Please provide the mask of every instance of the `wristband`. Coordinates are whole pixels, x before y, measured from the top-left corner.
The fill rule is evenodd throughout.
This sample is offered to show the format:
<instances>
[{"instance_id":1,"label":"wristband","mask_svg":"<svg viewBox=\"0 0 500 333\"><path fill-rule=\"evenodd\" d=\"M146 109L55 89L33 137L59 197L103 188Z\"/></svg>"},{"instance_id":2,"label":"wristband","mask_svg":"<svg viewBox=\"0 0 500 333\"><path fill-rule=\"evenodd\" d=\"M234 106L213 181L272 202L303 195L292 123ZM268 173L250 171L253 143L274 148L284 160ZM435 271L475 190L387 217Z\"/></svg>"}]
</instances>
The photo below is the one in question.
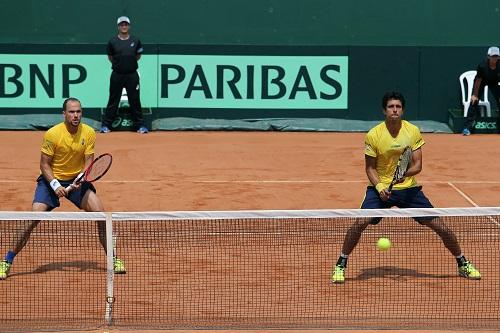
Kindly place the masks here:
<instances>
[{"instance_id":1,"label":"wristband","mask_svg":"<svg viewBox=\"0 0 500 333\"><path fill-rule=\"evenodd\" d=\"M61 186L61 185L57 179L53 179L50 183L50 185L54 192L57 191L55 190Z\"/></svg>"},{"instance_id":2,"label":"wristband","mask_svg":"<svg viewBox=\"0 0 500 333\"><path fill-rule=\"evenodd\" d=\"M380 182L375 186L375 187L379 194L381 192L386 188L385 184L384 184Z\"/></svg>"}]
</instances>

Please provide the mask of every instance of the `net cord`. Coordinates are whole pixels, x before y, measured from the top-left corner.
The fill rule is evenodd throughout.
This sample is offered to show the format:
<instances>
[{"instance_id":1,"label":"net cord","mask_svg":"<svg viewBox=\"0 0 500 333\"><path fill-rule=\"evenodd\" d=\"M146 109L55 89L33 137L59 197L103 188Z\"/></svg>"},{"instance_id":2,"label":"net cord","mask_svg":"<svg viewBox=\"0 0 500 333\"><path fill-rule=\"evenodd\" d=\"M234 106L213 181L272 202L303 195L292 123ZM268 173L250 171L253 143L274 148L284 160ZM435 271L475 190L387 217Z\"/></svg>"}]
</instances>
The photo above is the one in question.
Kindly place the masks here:
<instances>
[{"instance_id":1,"label":"net cord","mask_svg":"<svg viewBox=\"0 0 500 333\"><path fill-rule=\"evenodd\" d=\"M252 210L230 211L182 211L140 212L113 212L113 221L140 220L179 220L188 219L193 220L216 219L251 219L274 218L354 218L381 217L415 217L434 216L438 217L451 216L500 216L500 207L467 207L463 208L418 208L396 209L335 209L331 210L327 209L311 210Z\"/></svg>"},{"instance_id":2,"label":"net cord","mask_svg":"<svg viewBox=\"0 0 500 333\"><path fill-rule=\"evenodd\" d=\"M274 218L328 218L385 217L410 217L433 216L500 216L500 207L465 207L461 208L417 208L395 209L326 209L304 210L245 210L223 211L183 211L117 212L110 213L113 221L126 220L168 220L173 219L177 220L182 219L216 219L245 218L249 219ZM99 221L106 221L107 214L102 212L46 212L0 211L0 220L49 220L80 221L84 220Z\"/></svg>"}]
</instances>

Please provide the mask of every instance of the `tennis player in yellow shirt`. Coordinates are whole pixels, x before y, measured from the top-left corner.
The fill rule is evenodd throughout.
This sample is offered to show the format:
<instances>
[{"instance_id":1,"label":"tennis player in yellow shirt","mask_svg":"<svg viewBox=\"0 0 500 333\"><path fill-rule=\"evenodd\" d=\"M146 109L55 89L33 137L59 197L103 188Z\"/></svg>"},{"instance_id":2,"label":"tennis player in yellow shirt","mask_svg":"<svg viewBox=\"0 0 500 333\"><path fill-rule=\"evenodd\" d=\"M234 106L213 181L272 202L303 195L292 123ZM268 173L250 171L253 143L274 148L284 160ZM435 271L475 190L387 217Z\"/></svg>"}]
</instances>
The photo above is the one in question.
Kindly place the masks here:
<instances>
[{"instance_id":1,"label":"tennis player in yellow shirt","mask_svg":"<svg viewBox=\"0 0 500 333\"><path fill-rule=\"evenodd\" d=\"M63 104L63 111L64 121L52 127L45 133L41 147L40 168L41 174L38 178L32 206L32 211L49 211L60 206L60 198L65 197L80 209L91 212L99 212L104 210L103 204L97 195L95 187L91 183L85 182L75 187L69 192L65 189L68 185L72 184L74 180L94 159L95 131L88 125L81 123L82 115L82 109L80 101L75 98L67 98ZM33 221L26 225L24 230L20 231L4 259L0 264L0 280L6 279L15 257L27 243L31 233L40 221ZM105 222L98 222L99 239L104 249L106 249ZM126 273L125 267L122 260L115 258L114 263L115 273Z\"/></svg>"},{"instance_id":2,"label":"tennis player in yellow shirt","mask_svg":"<svg viewBox=\"0 0 500 333\"><path fill-rule=\"evenodd\" d=\"M417 184L415 177L422 169L422 147L425 143L418 128L409 122L402 119L405 107L405 98L400 92L388 92L382 98L382 109L385 116L385 121L371 129L367 134L365 140L365 170L370 183L367 188L364 200L361 205L361 209L384 209L393 207L406 208L432 208L433 206L423 192L422 187ZM442 240L446 247L456 259L459 275L469 279L481 279L480 272L463 255L455 234L437 217L428 217L426 218L414 218L418 223L432 229ZM351 226L346 233L341 253L332 274L331 279L332 283L344 283L348 257L357 244L363 232L370 224L374 225L379 223L382 218L375 218L371 219L357 219ZM412 160L404 178L389 191L388 189L393 177L399 157L406 146L412 147Z\"/></svg>"}]
</instances>

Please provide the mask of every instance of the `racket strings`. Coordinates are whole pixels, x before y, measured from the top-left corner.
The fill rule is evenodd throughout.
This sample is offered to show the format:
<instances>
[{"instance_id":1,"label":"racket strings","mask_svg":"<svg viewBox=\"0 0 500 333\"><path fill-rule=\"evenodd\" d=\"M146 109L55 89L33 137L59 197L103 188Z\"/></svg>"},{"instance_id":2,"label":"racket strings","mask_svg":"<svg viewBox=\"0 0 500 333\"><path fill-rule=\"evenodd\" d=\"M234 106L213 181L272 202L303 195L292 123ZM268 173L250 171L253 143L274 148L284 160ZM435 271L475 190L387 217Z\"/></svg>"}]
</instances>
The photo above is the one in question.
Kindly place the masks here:
<instances>
[{"instance_id":1,"label":"racket strings","mask_svg":"<svg viewBox=\"0 0 500 333\"><path fill-rule=\"evenodd\" d=\"M411 160L412 153L411 149L405 149L401 157L399 168L397 168L397 178L399 179L403 178L410 164Z\"/></svg>"},{"instance_id":2,"label":"racket strings","mask_svg":"<svg viewBox=\"0 0 500 333\"><path fill-rule=\"evenodd\" d=\"M100 158L94 161L94 162L89 168L87 171L85 179L90 182L94 181L103 176L108 170L111 165L112 161L112 157L109 155L105 155Z\"/></svg>"}]
</instances>

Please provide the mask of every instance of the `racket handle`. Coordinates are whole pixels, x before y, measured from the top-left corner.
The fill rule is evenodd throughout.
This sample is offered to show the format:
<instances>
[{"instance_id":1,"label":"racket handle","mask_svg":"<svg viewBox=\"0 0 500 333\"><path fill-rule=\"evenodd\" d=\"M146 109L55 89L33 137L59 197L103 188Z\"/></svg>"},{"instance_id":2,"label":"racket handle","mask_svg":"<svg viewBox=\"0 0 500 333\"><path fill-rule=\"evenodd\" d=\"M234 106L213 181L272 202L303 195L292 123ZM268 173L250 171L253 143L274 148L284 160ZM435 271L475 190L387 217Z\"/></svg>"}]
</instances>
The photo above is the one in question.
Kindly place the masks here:
<instances>
[{"instance_id":1,"label":"racket handle","mask_svg":"<svg viewBox=\"0 0 500 333\"><path fill-rule=\"evenodd\" d=\"M75 185L80 183L84 175L84 173L80 173L75 179L72 184L69 185L65 188L67 192L72 191L74 189Z\"/></svg>"},{"instance_id":2,"label":"racket handle","mask_svg":"<svg viewBox=\"0 0 500 333\"><path fill-rule=\"evenodd\" d=\"M71 184L66 187L65 188L66 191L69 192L72 190L73 190L74 186L74 184Z\"/></svg>"}]
</instances>

